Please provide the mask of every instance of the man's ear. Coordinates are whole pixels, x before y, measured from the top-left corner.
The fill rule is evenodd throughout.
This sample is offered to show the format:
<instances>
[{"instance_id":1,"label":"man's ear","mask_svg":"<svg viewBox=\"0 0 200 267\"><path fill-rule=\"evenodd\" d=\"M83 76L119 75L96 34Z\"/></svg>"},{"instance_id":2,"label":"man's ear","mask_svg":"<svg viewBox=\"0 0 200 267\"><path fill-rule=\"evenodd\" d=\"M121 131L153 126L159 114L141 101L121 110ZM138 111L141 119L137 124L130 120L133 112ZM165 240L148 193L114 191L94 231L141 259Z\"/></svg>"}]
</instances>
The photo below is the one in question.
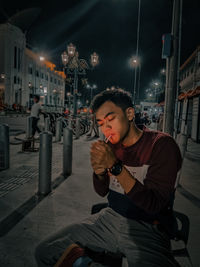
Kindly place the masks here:
<instances>
[{"instance_id":1,"label":"man's ear","mask_svg":"<svg viewBox=\"0 0 200 267\"><path fill-rule=\"evenodd\" d=\"M129 121L132 121L135 116L135 112L134 108L130 107L126 109L126 115Z\"/></svg>"}]
</instances>

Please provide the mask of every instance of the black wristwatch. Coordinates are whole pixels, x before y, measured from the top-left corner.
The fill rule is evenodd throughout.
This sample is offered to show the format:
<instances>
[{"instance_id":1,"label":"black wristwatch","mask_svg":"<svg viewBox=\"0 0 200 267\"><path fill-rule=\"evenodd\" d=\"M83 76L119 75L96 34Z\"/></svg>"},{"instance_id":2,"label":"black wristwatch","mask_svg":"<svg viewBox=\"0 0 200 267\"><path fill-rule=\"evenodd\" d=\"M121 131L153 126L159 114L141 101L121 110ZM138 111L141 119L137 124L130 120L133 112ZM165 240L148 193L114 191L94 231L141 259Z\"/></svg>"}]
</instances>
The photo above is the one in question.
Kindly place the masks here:
<instances>
[{"instance_id":1,"label":"black wristwatch","mask_svg":"<svg viewBox=\"0 0 200 267\"><path fill-rule=\"evenodd\" d=\"M121 161L117 161L112 167L108 169L109 172L115 176L119 175L122 171L123 167L123 165Z\"/></svg>"}]
</instances>

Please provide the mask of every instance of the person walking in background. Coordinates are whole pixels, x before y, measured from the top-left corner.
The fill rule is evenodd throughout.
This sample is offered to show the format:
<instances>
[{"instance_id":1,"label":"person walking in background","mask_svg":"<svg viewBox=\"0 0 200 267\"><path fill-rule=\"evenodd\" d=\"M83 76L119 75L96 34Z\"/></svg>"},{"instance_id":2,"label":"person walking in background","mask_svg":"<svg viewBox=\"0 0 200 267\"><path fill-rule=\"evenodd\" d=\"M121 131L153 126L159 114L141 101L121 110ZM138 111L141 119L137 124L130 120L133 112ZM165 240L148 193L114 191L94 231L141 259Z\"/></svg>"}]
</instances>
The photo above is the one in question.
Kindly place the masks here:
<instances>
[{"instance_id":1,"label":"person walking in background","mask_svg":"<svg viewBox=\"0 0 200 267\"><path fill-rule=\"evenodd\" d=\"M31 108L32 125L32 134L31 138L34 138L34 136L37 130L38 133L42 132L41 131L38 126L37 124L38 124L39 119L39 115L41 112L41 106L39 102L40 98L40 96L36 95L34 97L34 103Z\"/></svg>"}]
</instances>

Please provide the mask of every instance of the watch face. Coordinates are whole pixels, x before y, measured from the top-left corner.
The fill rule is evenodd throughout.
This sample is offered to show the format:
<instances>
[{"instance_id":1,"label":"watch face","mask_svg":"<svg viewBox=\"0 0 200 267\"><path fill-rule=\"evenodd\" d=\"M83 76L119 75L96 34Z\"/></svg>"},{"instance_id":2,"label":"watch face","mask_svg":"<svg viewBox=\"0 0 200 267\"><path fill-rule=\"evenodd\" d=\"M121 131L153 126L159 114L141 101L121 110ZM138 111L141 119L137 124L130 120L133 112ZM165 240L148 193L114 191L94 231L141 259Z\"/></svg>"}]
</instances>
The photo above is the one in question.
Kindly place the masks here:
<instances>
[{"instance_id":1,"label":"watch face","mask_svg":"<svg viewBox=\"0 0 200 267\"><path fill-rule=\"evenodd\" d=\"M113 166L110 170L111 173L116 176L120 174L122 170L122 163L120 162L118 162L113 165Z\"/></svg>"}]
</instances>

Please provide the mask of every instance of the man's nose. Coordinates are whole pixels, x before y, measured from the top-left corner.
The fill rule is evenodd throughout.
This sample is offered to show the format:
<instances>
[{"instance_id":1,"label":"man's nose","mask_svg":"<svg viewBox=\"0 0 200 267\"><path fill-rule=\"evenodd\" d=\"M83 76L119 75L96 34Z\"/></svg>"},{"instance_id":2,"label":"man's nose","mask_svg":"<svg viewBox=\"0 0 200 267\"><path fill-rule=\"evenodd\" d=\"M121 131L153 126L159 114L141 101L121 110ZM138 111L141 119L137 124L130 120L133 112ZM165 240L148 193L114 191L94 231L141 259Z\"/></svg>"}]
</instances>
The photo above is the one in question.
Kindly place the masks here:
<instances>
[{"instance_id":1,"label":"man's nose","mask_svg":"<svg viewBox=\"0 0 200 267\"><path fill-rule=\"evenodd\" d=\"M105 121L105 128L109 128L110 130L111 126L110 124L109 121Z\"/></svg>"}]
</instances>

